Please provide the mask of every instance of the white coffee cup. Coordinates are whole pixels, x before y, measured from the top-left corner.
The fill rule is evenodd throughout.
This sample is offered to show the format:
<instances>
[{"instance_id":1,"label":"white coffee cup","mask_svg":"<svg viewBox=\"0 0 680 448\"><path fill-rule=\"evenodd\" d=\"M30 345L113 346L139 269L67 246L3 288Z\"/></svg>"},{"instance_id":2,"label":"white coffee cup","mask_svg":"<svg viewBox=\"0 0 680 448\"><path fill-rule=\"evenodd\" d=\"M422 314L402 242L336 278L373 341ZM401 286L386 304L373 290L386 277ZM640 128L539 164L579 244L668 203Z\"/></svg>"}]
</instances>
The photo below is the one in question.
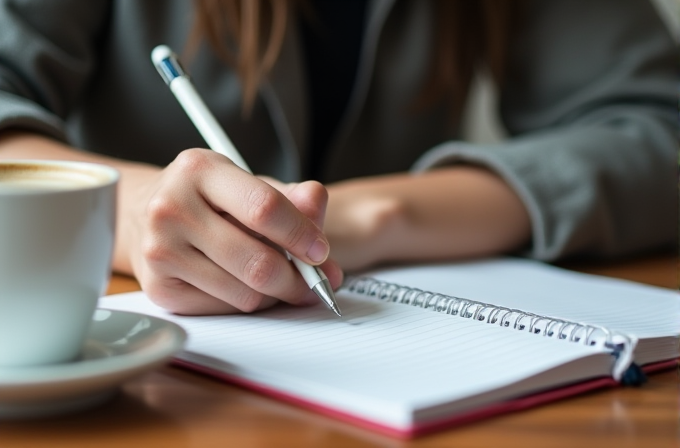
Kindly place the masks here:
<instances>
[{"instance_id":1,"label":"white coffee cup","mask_svg":"<svg viewBox=\"0 0 680 448\"><path fill-rule=\"evenodd\" d=\"M116 170L102 165L77 162L12 160L0 162L0 368L35 366L73 361L79 355L100 296L104 293L109 278L115 233L116 189L119 176Z\"/></svg>"}]
</instances>

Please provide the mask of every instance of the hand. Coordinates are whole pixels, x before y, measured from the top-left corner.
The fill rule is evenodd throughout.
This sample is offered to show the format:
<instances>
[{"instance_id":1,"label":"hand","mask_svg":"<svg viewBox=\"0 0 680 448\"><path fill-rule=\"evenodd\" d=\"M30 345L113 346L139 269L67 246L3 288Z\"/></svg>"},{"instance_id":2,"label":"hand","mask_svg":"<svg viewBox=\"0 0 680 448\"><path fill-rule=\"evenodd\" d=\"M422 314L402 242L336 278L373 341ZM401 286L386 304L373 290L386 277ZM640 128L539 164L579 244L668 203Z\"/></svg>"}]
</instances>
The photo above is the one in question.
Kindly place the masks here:
<instances>
[{"instance_id":1,"label":"hand","mask_svg":"<svg viewBox=\"0 0 680 448\"><path fill-rule=\"evenodd\" d=\"M223 156L209 150L191 149L181 153L174 162L149 181L131 209L130 218L123 222L120 234L127 246L132 269L144 290L154 302L174 312L184 314L217 314L254 311L273 305L279 300L298 305L318 303L319 299L309 288L282 250L287 250L302 260L315 265L320 264L335 289L341 283L342 273L335 263L327 259L328 243L321 229L327 200L326 190L316 181L282 187L281 192L237 167Z\"/></svg>"}]
</instances>

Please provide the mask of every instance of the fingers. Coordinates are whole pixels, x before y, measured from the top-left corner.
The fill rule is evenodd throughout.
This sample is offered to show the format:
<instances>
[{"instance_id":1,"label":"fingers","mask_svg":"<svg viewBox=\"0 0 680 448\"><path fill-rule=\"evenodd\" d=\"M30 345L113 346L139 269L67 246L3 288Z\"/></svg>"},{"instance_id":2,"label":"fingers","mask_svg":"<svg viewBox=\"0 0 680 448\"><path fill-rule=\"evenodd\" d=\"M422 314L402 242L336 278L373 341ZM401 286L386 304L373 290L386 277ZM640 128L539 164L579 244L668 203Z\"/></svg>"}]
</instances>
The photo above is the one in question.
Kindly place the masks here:
<instances>
[{"instance_id":1,"label":"fingers","mask_svg":"<svg viewBox=\"0 0 680 448\"><path fill-rule=\"evenodd\" d=\"M174 264L166 272L156 271L160 276L159 281L154 282L146 291L155 303L175 313L188 315L227 314L256 311L274 305L278 300L251 288L236 279L197 251L192 251L185 255L182 263Z\"/></svg>"},{"instance_id":2,"label":"fingers","mask_svg":"<svg viewBox=\"0 0 680 448\"><path fill-rule=\"evenodd\" d=\"M207 273L187 279L190 283L200 285L214 296L229 301L243 311L248 311L256 307L248 302L257 300L249 296L244 299L239 287L237 291L225 290L223 281L233 284L235 280L260 295L271 296L292 304L314 304L315 295L309 288L285 255L262 239L255 237L216 214L205 216L202 222L202 231L193 233L189 236L189 243L199 251L210 263L210 269L204 268ZM231 278L224 281L219 271L229 272ZM234 299L230 301L232 292L239 293Z\"/></svg>"},{"instance_id":3,"label":"fingers","mask_svg":"<svg viewBox=\"0 0 680 448\"><path fill-rule=\"evenodd\" d=\"M224 301L220 300L206 292L178 278L168 277L161 282L157 282L145 290L154 303L176 314L193 315L236 314L244 311ZM260 303L257 309L262 309L275 304L278 300L271 298ZM176 299L181 296L181 300Z\"/></svg>"},{"instance_id":4,"label":"fingers","mask_svg":"<svg viewBox=\"0 0 680 448\"><path fill-rule=\"evenodd\" d=\"M270 240L306 262L315 265L324 262L329 253L329 245L320 227L316 225L290 202L282 193L261 180L244 172L233 164L225 165L222 170L207 169L214 161L210 154L195 155L191 153L178 159L184 170L202 172L198 186L202 195L215 210L227 212L246 227L265 236Z\"/></svg>"},{"instance_id":5,"label":"fingers","mask_svg":"<svg viewBox=\"0 0 680 448\"><path fill-rule=\"evenodd\" d=\"M248 228L266 236L271 241L307 263L318 265L329 256L329 243L322 230L328 196L325 187L318 182L310 181L299 184L284 184L274 179L266 177L251 177L247 179L232 178L233 182L225 181L224 188L233 189L235 194L229 197L219 197L213 205L216 209L226 210Z\"/></svg>"},{"instance_id":6,"label":"fingers","mask_svg":"<svg viewBox=\"0 0 680 448\"><path fill-rule=\"evenodd\" d=\"M154 280L143 288L154 302L175 313L190 315L217 314L230 314L236 312L252 312L271 306L280 300L297 305L310 305L318 303L319 299L284 255L238 228L216 222L211 225L204 226L205 231L200 238L189 239L189 247L183 248L164 247L149 252L147 267L154 272ZM334 262L328 261L322 265L333 287L337 288L342 281L342 273ZM233 250L223 251L218 250L236 239L240 242L237 246L232 243Z\"/></svg>"}]
</instances>

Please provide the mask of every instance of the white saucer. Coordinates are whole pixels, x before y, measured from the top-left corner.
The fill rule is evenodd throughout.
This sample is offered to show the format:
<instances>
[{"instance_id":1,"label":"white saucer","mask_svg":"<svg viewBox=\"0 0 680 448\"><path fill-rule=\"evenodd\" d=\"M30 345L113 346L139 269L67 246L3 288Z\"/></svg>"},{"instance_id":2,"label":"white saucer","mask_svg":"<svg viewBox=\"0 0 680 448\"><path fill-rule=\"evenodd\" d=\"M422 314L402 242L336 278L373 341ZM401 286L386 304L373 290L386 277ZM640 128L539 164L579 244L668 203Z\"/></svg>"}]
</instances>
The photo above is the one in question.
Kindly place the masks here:
<instances>
[{"instance_id":1,"label":"white saucer","mask_svg":"<svg viewBox=\"0 0 680 448\"><path fill-rule=\"evenodd\" d=\"M41 417L82 410L102 403L113 395L123 381L164 363L182 348L186 339L186 332L176 324L155 317L120 311L98 309L95 313L89 335L80 358L70 363L36 367L0 368L0 419Z\"/></svg>"}]
</instances>

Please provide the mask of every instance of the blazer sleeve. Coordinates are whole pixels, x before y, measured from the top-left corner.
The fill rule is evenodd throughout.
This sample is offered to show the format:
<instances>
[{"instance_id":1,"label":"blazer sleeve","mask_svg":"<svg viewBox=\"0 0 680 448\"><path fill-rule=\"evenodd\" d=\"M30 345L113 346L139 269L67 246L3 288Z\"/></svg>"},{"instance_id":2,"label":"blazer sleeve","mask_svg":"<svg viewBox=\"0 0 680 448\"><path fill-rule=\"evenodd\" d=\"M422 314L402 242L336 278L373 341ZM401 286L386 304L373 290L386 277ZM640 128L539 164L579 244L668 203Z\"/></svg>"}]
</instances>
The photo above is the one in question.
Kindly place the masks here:
<instances>
[{"instance_id":1,"label":"blazer sleeve","mask_svg":"<svg viewBox=\"0 0 680 448\"><path fill-rule=\"evenodd\" d=\"M480 145L451 141L433 148L416 163L415 171L458 162L481 164L495 171L511 185L528 208L534 237L526 255L548 261L571 255L616 256L677 243L678 229L678 79L677 46L652 4L646 0L540 0L529 3L520 32L512 45L510 70L500 93L500 115L511 137L500 144Z\"/></svg>"},{"instance_id":2,"label":"blazer sleeve","mask_svg":"<svg viewBox=\"0 0 680 448\"><path fill-rule=\"evenodd\" d=\"M109 7L109 1L69 0L0 0L0 131L9 128L19 128L41 133L66 141L65 119L77 103L95 66L97 46Z\"/></svg>"}]
</instances>

